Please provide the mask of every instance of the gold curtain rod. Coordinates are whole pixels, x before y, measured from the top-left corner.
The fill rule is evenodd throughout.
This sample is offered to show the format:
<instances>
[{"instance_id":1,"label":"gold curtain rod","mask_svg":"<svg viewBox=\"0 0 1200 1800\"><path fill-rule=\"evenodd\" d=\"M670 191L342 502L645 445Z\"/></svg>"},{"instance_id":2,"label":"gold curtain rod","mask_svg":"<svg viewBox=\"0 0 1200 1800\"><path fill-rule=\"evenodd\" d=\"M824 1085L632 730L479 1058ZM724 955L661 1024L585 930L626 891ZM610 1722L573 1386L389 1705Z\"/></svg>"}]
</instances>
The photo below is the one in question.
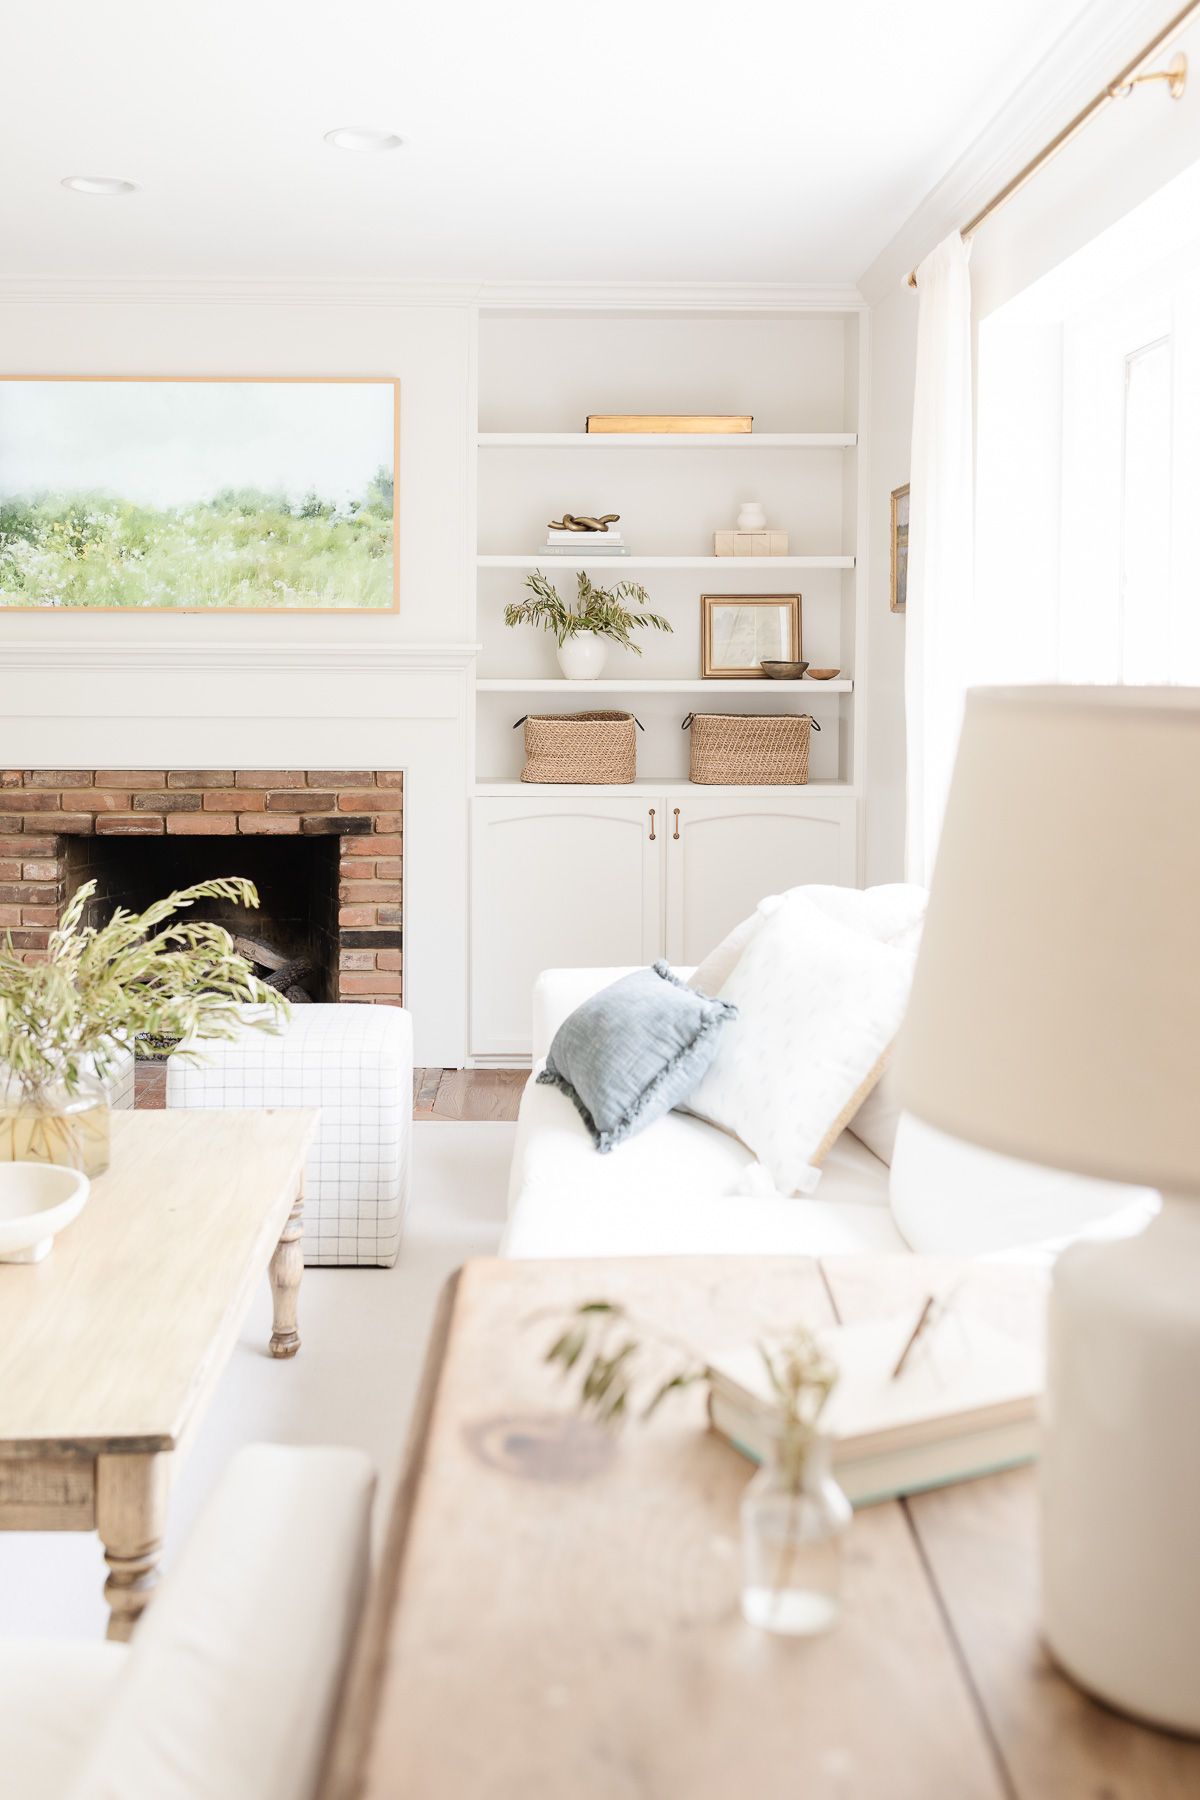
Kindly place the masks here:
<instances>
[{"instance_id":1,"label":"gold curtain rod","mask_svg":"<svg viewBox=\"0 0 1200 1800\"><path fill-rule=\"evenodd\" d=\"M1164 69L1145 73L1137 71L1200 12L1200 0L1190 0L1120 72L1095 96L960 229L964 241L973 236L980 226L1010 200L1089 123L1114 100L1130 97L1138 86L1153 82L1166 82L1170 98L1180 99L1186 88L1188 70L1187 57L1180 52ZM917 275L915 270L908 275L908 286L917 287Z\"/></svg>"}]
</instances>

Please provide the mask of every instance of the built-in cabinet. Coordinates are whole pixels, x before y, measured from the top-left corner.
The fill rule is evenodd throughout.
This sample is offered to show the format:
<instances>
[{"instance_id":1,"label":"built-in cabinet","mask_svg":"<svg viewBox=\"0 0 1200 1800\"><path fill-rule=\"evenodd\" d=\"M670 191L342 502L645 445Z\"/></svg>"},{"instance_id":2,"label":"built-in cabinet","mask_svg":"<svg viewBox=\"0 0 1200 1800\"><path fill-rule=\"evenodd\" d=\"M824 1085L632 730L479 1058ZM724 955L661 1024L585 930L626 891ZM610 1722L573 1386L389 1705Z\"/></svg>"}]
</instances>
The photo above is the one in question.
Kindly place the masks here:
<instances>
[{"instance_id":1,"label":"built-in cabinet","mask_svg":"<svg viewBox=\"0 0 1200 1800\"><path fill-rule=\"evenodd\" d=\"M849 800L803 796L787 790L743 790L736 795L643 787L633 794L596 799L548 788L509 797L477 797L472 803L472 1054L480 1058L529 1056L531 986L542 969L559 966L618 966L644 964L664 956L676 966L697 963L764 895L806 882L852 884L855 870L855 805Z\"/></svg>"},{"instance_id":2,"label":"built-in cabinet","mask_svg":"<svg viewBox=\"0 0 1200 1800\"><path fill-rule=\"evenodd\" d=\"M867 322L861 304L799 303L773 311L677 307L484 309L479 321L475 450L477 660L473 712L470 1054L475 1061L519 1061L529 1054L530 986L544 967L696 962L765 895L807 882L856 883L867 720L864 709L866 460L863 439ZM640 634L641 656L613 647L600 681L563 680L548 633L505 627L504 610L539 566L570 596L581 567L599 581L638 581L672 631ZM821 729L812 738L809 785L802 788L693 787L683 720L691 710L748 713L809 712ZM840 672L832 682L701 678L701 595L801 594L803 658ZM637 783L603 788L522 787L522 714L560 713L593 708L628 710L639 718ZM736 436L588 435L588 412L752 413L753 432ZM546 526L563 512L619 514L628 557L545 556ZM752 499L789 538L786 557L716 557L713 538Z\"/></svg>"}]
</instances>

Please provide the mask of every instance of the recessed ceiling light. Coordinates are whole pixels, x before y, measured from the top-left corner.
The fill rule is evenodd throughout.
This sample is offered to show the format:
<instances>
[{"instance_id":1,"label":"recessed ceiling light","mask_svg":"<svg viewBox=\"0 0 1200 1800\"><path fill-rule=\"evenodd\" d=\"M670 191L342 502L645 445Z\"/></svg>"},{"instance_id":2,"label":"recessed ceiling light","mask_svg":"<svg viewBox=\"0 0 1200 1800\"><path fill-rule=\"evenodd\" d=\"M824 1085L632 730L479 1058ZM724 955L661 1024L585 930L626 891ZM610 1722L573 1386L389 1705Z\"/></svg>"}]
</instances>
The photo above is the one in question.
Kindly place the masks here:
<instances>
[{"instance_id":1,"label":"recessed ceiling light","mask_svg":"<svg viewBox=\"0 0 1200 1800\"><path fill-rule=\"evenodd\" d=\"M359 127L345 127L332 130L323 135L325 142L338 149L363 152L378 152L394 150L402 145L403 140L397 135L388 131Z\"/></svg>"},{"instance_id":2,"label":"recessed ceiling light","mask_svg":"<svg viewBox=\"0 0 1200 1800\"><path fill-rule=\"evenodd\" d=\"M108 196L128 194L137 191L136 184L124 179L93 176L70 176L62 179L61 185L72 191L90 195Z\"/></svg>"}]
</instances>

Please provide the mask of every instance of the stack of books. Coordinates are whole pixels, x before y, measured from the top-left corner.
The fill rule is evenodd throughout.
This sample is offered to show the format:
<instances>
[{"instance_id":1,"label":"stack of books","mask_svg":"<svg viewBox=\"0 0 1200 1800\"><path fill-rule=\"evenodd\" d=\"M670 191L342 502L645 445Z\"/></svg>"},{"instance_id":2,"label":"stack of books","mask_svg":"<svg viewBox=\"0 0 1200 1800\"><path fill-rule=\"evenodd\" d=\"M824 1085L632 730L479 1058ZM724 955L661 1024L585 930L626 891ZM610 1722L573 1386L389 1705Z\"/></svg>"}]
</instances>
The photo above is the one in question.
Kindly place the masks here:
<instances>
[{"instance_id":1,"label":"stack of books","mask_svg":"<svg viewBox=\"0 0 1200 1800\"><path fill-rule=\"evenodd\" d=\"M547 541L543 547L546 554L577 558L604 558L628 556L631 552L623 542L621 531L610 528L603 532L588 531L584 532L548 528Z\"/></svg>"},{"instance_id":2,"label":"stack of books","mask_svg":"<svg viewBox=\"0 0 1200 1800\"><path fill-rule=\"evenodd\" d=\"M834 1474L853 1505L859 1506L991 1473L1031 1460L1036 1455L1038 1404L1044 1381L1042 1347L1004 1332L965 1308L955 1310L896 1376L894 1372L905 1345L913 1342L913 1315L832 1328L818 1334L841 1372L821 1422L832 1442ZM751 1460L762 1460L773 1425L773 1398L759 1350L748 1346L714 1357L710 1370L709 1416L712 1427Z\"/></svg>"}]
</instances>

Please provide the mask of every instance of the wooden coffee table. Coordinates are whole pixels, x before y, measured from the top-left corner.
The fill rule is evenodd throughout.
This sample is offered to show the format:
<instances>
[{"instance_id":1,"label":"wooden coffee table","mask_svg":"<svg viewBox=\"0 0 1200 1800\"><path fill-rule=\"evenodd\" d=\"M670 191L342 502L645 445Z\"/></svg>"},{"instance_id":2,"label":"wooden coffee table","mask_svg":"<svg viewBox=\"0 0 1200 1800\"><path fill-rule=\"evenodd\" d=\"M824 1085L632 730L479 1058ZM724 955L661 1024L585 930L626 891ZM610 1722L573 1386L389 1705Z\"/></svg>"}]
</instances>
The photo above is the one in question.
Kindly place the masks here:
<instances>
[{"instance_id":1,"label":"wooden coffee table","mask_svg":"<svg viewBox=\"0 0 1200 1800\"><path fill-rule=\"evenodd\" d=\"M1092 1703L1052 1668L1038 1641L1035 1478L1023 1469L859 1511L848 1539L844 1615L831 1635L808 1642L770 1637L742 1623L739 1610L738 1503L749 1465L703 1426L703 1396L690 1393L614 1442L563 1428L565 1400L541 1362L554 1313L587 1298L617 1298L703 1346L726 1347L798 1320L859 1319L919 1301L934 1271L919 1258L770 1261L695 1258L634 1261L471 1263L453 1282L443 1304L379 1587L368 1616L325 1787L325 1800L408 1800L735 1800L1183 1800L1200 1792L1200 1746L1143 1729ZM993 1317L1034 1322L1042 1301L1028 1277L996 1277Z\"/></svg>"},{"instance_id":2,"label":"wooden coffee table","mask_svg":"<svg viewBox=\"0 0 1200 1800\"><path fill-rule=\"evenodd\" d=\"M195 1429L237 1338L256 1284L269 1272L275 1305L270 1354L284 1359L296 1354L303 1169L319 1114L303 1111L180 1111L114 1114L111 1168L94 1182L88 1204L42 1263L0 1265L0 1529L98 1531L107 1558L108 1637L127 1640L152 1591L162 1544L171 1469Z\"/></svg>"}]
</instances>

